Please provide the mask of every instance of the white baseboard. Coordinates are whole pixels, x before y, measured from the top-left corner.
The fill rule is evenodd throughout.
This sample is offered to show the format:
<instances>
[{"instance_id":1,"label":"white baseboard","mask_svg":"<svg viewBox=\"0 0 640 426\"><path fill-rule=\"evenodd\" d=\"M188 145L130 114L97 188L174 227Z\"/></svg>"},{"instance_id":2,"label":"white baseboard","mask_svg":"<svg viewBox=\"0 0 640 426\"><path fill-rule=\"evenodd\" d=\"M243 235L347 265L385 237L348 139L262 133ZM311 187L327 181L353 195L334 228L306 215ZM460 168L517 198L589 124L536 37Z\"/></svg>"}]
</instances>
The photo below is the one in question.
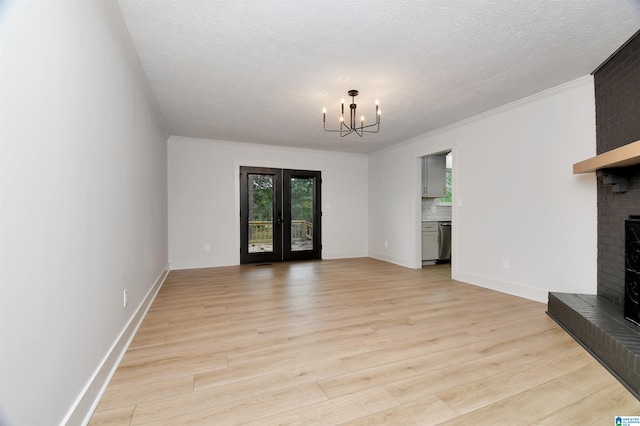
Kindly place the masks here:
<instances>
[{"instance_id":1,"label":"white baseboard","mask_svg":"<svg viewBox=\"0 0 640 426\"><path fill-rule=\"evenodd\" d=\"M370 251L368 257L394 264L408 268L414 269L418 269L413 263L412 259L406 259L388 255L388 254L372 251Z\"/></svg>"},{"instance_id":2,"label":"white baseboard","mask_svg":"<svg viewBox=\"0 0 640 426\"><path fill-rule=\"evenodd\" d=\"M167 264L152 286L131 318L120 334L87 384L67 414L62 424L69 425L86 425L89 421L100 400L134 336L169 272L169 265Z\"/></svg>"},{"instance_id":3,"label":"white baseboard","mask_svg":"<svg viewBox=\"0 0 640 426\"><path fill-rule=\"evenodd\" d=\"M238 255L238 258L206 258L188 259L170 260L170 270L198 269L203 268L218 267L239 265L240 260Z\"/></svg>"},{"instance_id":4,"label":"white baseboard","mask_svg":"<svg viewBox=\"0 0 640 426\"><path fill-rule=\"evenodd\" d=\"M368 257L367 251L322 251L322 259L326 260L337 259L359 258L364 257Z\"/></svg>"},{"instance_id":5,"label":"white baseboard","mask_svg":"<svg viewBox=\"0 0 640 426\"><path fill-rule=\"evenodd\" d=\"M459 281L512 295L543 303L547 303L549 290L531 287L518 283L508 282L473 274L452 270L452 278Z\"/></svg>"},{"instance_id":6,"label":"white baseboard","mask_svg":"<svg viewBox=\"0 0 640 426\"><path fill-rule=\"evenodd\" d=\"M549 290L532 287L522 284L502 281L491 278L459 271L452 267L452 279L473 285L512 295L543 303L547 303ZM370 252L369 257L409 268L416 269L409 260L395 257L379 252Z\"/></svg>"}]
</instances>

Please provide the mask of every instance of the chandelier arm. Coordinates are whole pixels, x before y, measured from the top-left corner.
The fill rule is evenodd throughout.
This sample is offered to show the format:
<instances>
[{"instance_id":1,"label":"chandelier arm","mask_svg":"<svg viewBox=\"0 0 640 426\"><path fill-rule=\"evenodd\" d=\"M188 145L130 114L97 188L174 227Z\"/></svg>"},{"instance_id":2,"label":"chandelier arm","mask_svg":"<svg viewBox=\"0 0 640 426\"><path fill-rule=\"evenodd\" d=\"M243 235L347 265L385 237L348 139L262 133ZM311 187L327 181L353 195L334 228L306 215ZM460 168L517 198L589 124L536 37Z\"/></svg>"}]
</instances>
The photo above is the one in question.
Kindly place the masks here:
<instances>
[{"instance_id":1,"label":"chandelier arm","mask_svg":"<svg viewBox=\"0 0 640 426\"><path fill-rule=\"evenodd\" d=\"M324 131L329 132L342 133L349 134L353 132L360 133L360 132L373 133L379 133L379 123L375 123L369 125L358 127L353 127L353 128L348 125L344 124L345 129L342 130L328 129L325 127L323 127ZM378 126L376 130L364 130L375 126Z\"/></svg>"},{"instance_id":2,"label":"chandelier arm","mask_svg":"<svg viewBox=\"0 0 640 426\"><path fill-rule=\"evenodd\" d=\"M344 137L354 132L355 129L350 127L350 126L343 122L342 125L344 129L337 130L331 129L323 129L327 132L329 132L340 133L340 137Z\"/></svg>"},{"instance_id":3,"label":"chandelier arm","mask_svg":"<svg viewBox=\"0 0 640 426\"><path fill-rule=\"evenodd\" d=\"M348 133L355 131L352 129L334 130L332 129L323 129L327 132L331 132L340 133L350 132Z\"/></svg>"},{"instance_id":4,"label":"chandelier arm","mask_svg":"<svg viewBox=\"0 0 640 426\"><path fill-rule=\"evenodd\" d=\"M379 132L379 128L380 122L379 117L378 115L378 119L375 123L364 126L363 125L360 129L361 132L365 133L377 133ZM364 130L372 127L376 127L376 129L374 130Z\"/></svg>"},{"instance_id":5,"label":"chandelier arm","mask_svg":"<svg viewBox=\"0 0 640 426\"><path fill-rule=\"evenodd\" d=\"M323 129L328 132L352 132L353 130L354 129L347 124L343 122L342 125L345 128L343 129L335 129L337 130L331 129L327 129L326 126L326 122L323 122Z\"/></svg>"},{"instance_id":6,"label":"chandelier arm","mask_svg":"<svg viewBox=\"0 0 640 426\"><path fill-rule=\"evenodd\" d=\"M378 123L375 123L359 127L359 128L364 129L376 126L380 127L379 126L380 122L376 122Z\"/></svg>"}]
</instances>

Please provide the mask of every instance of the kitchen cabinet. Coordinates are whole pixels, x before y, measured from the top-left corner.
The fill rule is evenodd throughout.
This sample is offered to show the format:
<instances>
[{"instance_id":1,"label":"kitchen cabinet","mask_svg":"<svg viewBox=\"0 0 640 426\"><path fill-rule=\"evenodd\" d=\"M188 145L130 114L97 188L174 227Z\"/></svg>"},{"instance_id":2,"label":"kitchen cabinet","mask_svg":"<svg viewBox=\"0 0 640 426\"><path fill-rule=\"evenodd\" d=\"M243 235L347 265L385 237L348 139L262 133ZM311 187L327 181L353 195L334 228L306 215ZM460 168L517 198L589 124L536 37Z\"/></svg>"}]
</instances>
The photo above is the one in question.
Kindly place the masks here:
<instances>
[{"instance_id":1,"label":"kitchen cabinet","mask_svg":"<svg viewBox=\"0 0 640 426\"><path fill-rule=\"evenodd\" d=\"M445 197L446 189L446 155L433 155L433 156L422 157L422 197L429 198L440 198Z\"/></svg>"},{"instance_id":2,"label":"kitchen cabinet","mask_svg":"<svg viewBox=\"0 0 640 426\"><path fill-rule=\"evenodd\" d=\"M434 222L422 222L422 261L435 260L438 258L438 222L432 221Z\"/></svg>"}]
</instances>

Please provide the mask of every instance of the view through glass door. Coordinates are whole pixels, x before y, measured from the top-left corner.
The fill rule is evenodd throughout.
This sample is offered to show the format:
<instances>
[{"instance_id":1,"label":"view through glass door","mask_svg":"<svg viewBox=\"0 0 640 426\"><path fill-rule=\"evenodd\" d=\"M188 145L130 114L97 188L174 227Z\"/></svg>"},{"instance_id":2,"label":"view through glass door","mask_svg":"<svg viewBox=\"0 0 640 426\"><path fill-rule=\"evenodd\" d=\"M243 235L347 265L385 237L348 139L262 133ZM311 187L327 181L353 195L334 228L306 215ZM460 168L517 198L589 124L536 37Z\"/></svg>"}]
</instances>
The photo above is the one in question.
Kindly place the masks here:
<instances>
[{"instance_id":1,"label":"view through glass door","mask_svg":"<svg viewBox=\"0 0 640 426\"><path fill-rule=\"evenodd\" d=\"M320 199L321 175L319 171L311 171L250 167L240 167L241 227L241 263L255 263L302 259L321 259L321 204Z\"/></svg>"}]
</instances>

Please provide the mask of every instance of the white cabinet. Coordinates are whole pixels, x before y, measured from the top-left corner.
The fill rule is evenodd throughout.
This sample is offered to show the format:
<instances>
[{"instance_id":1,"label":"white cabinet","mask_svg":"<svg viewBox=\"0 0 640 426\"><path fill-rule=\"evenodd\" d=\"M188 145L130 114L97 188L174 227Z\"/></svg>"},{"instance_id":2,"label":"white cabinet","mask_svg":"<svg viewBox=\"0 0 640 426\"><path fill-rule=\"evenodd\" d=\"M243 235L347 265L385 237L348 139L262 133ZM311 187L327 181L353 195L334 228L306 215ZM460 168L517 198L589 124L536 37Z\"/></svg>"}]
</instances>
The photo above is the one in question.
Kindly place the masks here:
<instances>
[{"instance_id":1,"label":"white cabinet","mask_svg":"<svg viewBox=\"0 0 640 426\"><path fill-rule=\"evenodd\" d=\"M431 260L436 260L438 257L438 222L422 222L422 261Z\"/></svg>"},{"instance_id":2,"label":"white cabinet","mask_svg":"<svg viewBox=\"0 0 640 426\"><path fill-rule=\"evenodd\" d=\"M441 198L445 196L446 190L446 155L435 155L422 158L422 197L431 198Z\"/></svg>"}]
</instances>

